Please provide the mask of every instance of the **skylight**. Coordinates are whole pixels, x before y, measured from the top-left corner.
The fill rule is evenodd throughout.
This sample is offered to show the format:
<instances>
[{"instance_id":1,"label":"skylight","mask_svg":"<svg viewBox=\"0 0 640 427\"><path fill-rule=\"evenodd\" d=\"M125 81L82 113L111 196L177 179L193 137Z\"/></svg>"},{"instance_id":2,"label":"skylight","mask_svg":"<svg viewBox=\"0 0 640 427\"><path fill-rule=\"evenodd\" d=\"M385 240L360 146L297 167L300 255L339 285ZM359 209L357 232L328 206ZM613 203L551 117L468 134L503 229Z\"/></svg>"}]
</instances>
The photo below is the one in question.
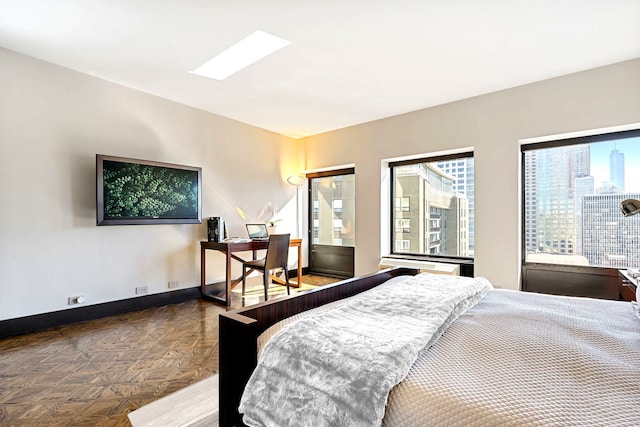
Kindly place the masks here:
<instances>
[{"instance_id":1,"label":"skylight","mask_svg":"<svg viewBox=\"0 0 640 427\"><path fill-rule=\"evenodd\" d=\"M262 31L256 31L200 66L191 72L198 75L217 80L223 80L237 72L282 48L292 43L286 40Z\"/></svg>"}]
</instances>

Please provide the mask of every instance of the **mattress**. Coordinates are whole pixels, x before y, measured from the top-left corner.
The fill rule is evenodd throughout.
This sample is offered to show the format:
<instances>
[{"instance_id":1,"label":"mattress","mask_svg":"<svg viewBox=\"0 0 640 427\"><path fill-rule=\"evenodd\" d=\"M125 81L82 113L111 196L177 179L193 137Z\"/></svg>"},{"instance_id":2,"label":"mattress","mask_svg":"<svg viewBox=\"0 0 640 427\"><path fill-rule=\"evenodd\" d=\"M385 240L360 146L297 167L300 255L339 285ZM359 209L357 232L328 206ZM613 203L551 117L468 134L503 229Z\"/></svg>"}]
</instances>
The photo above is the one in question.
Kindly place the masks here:
<instances>
[{"instance_id":1,"label":"mattress","mask_svg":"<svg viewBox=\"0 0 640 427\"><path fill-rule=\"evenodd\" d=\"M418 358L405 379L390 392L382 426L425 426L429 425L468 426L492 425L511 426L625 426L640 425L636 418L640 402L640 323L630 303L583 298L563 297L504 290L491 290L480 303L457 319L431 349ZM260 347L281 327L311 313L339 306L342 302L338 301L284 320L261 335L259 342Z\"/></svg>"}]
</instances>

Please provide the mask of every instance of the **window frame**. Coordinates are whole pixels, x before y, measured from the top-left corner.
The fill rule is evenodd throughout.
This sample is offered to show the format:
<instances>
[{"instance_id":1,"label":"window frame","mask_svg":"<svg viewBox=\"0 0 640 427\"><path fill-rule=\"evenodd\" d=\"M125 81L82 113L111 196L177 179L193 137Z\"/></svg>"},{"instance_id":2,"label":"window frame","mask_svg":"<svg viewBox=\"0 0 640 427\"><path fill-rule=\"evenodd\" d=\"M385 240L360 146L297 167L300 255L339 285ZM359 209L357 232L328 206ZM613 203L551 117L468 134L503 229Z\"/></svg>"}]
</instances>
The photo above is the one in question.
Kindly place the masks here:
<instances>
[{"instance_id":1,"label":"window frame","mask_svg":"<svg viewBox=\"0 0 640 427\"><path fill-rule=\"evenodd\" d=\"M355 175L355 167L346 167L333 170L320 171L314 172L308 172L305 176L307 180L307 195L309 202L309 208L307 212L307 218L309 226L307 231L308 243L308 250L311 251L312 245L317 244L314 240L314 231L318 229L315 222L314 214L318 213L319 207L316 202L312 197L312 189L311 182L314 178L335 177L341 177L345 175ZM333 240L332 245L337 244ZM342 210L341 208L340 214L342 214ZM341 241L341 236L339 236L339 237Z\"/></svg>"},{"instance_id":2,"label":"window frame","mask_svg":"<svg viewBox=\"0 0 640 427\"><path fill-rule=\"evenodd\" d=\"M395 173L395 167L413 165L423 163L429 163L469 158L474 158L474 152L465 150L458 153L442 155L437 155L421 157L411 159L389 162L388 166L390 175L389 214L389 257L396 258L437 261L473 265L474 261L474 257L468 257L447 255L435 254L426 254L407 252L395 252L395 212L404 212L401 210L396 210L395 199L395 182L396 178Z\"/></svg>"},{"instance_id":3,"label":"window frame","mask_svg":"<svg viewBox=\"0 0 640 427\"><path fill-rule=\"evenodd\" d=\"M527 284L532 279L527 279L532 272L538 275L543 274L550 278L549 274L562 273L609 277L617 276L618 268L612 267L590 266L579 266L567 264L558 264L527 261L526 232L526 210L527 196L525 192L526 173L525 166L525 152L534 150L587 144L640 137L640 128L608 132L604 129L602 133L564 138L560 134L557 138L539 142L521 143L520 152L520 219L521 259L522 277L521 289L525 291L539 291L534 289L535 283Z\"/></svg>"}]
</instances>

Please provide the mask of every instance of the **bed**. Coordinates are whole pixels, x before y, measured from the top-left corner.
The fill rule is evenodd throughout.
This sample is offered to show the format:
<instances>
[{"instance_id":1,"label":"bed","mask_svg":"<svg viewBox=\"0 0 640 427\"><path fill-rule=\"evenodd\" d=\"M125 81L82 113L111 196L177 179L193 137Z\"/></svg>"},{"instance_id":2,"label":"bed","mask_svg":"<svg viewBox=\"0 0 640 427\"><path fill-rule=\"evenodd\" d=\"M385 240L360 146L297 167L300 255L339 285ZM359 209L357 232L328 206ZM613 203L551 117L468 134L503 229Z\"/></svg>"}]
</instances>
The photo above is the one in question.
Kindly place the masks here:
<instances>
[{"instance_id":1,"label":"bed","mask_svg":"<svg viewBox=\"0 0 640 427\"><path fill-rule=\"evenodd\" d=\"M640 334L640 322L631 303L544 295L513 291L489 289L480 294L480 298L445 325L425 351L418 352L406 375L384 398L382 425L638 425L635 415L640 403ZM246 408L261 372L270 372L264 365L270 360L270 352L286 329L299 328L294 335L304 334L303 322L311 322L315 317L343 311L326 307L348 304L354 298L365 298L370 293L403 286L404 276L417 275L416 270L397 268L346 281L305 293L222 314L220 318L220 425L244 425L238 408L242 398ZM280 408L285 414L295 412L296 398L285 398ZM259 341L269 340L258 364ZM293 396L297 391L283 391L285 397ZM391 293L390 306L397 306ZM285 364L280 371L286 373L289 369ZM295 325L291 318L302 318ZM389 278L399 283L388 284ZM360 425L370 425L368 419ZM349 425L359 424L349 420ZM253 393L259 397L265 393Z\"/></svg>"}]
</instances>

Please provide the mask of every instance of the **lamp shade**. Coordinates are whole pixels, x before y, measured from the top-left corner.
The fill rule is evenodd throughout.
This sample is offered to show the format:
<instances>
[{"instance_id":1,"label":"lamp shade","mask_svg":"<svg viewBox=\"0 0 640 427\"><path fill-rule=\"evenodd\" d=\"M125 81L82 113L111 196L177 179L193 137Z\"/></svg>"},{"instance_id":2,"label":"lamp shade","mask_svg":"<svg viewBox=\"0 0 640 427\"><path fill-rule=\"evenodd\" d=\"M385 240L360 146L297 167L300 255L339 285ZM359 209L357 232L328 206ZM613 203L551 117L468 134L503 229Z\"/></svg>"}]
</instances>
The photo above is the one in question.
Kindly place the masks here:
<instances>
[{"instance_id":1,"label":"lamp shade","mask_svg":"<svg viewBox=\"0 0 640 427\"><path fill-rule=\"evenodd\" d=\"M305 177L297 175L295 175L287 178L287 182L292 185L296 186L300 186L303 185L305 181Z\"/></svg>"},{"instance_id":2,"label":"lamp shade","mask_svg":"<svg viewBox=\"0 0 640 427\"><path fill-rule=\"evenodd\" d=\"M620 209L625 217L634 215L640 212L640 201L635 199L624 199L620 204Z\"/></svg>"}]
</instances>

